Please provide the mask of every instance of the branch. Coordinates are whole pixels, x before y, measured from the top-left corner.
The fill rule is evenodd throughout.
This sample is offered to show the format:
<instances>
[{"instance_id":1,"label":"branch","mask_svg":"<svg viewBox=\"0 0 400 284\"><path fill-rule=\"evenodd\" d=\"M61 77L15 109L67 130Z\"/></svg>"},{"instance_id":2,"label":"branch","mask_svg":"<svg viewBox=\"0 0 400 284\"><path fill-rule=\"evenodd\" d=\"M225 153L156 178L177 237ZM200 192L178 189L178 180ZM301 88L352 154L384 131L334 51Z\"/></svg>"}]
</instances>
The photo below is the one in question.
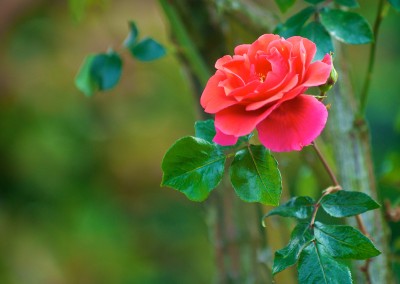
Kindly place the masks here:
<instances>
[{"instance_id":1,"label":"branch","mask_svg":"<svg viewBox=\"0 0 400 284\"><path fill-rule=\"evenodd\" d=\"M209 69L201 57L196 47L193 43L188 33L175 8L169 1L165 0L159 0L161 6L170 24L172 32L176 38L178 42L180 47L182 47L182 51L188 62L203 86L205 86L210 76L210 71Z\"/></svg>"},{"instance_id":2,"label":"branch","mask_svg":"<svg viewBox=\"0 0 400 284\"><path fill-rule=\"evenodd\" d=\"M326 189L320 198L314 206L314 210L311 218L310 227L313 227L317 213L320 207L320 204L324 196L332 193L342 189L333 171L329 165L321 152L318 147L315 141L312 144L312 145L318 156L323 165L331 179L334 185ZM371 283L369 272L369 266L371 260L367 259L364 265L359 269L365 274L366 282L367 284ZM367 231L363 221L360 214L355 216L359 228L362 233L368 237L370 236Z\"/></svg>"},{"instance_id":3,"label":"branch","mask_svg":"<svg viewBox=\"0 0 400 284\"><path fill-rule=\"evenodd\" d=\"M368 67L362 90L360 97L360 102L358 112L357 119L361 119L364 115L366 109L367 101L370 85L372 78L375 61L376 49L379 31L380 26L382 21L386 15L389 7L385 0L379 0L378 7L377 15L375 21L373 29L374 40L371 44L370 51Z\"/></svg>"}]
</instances>

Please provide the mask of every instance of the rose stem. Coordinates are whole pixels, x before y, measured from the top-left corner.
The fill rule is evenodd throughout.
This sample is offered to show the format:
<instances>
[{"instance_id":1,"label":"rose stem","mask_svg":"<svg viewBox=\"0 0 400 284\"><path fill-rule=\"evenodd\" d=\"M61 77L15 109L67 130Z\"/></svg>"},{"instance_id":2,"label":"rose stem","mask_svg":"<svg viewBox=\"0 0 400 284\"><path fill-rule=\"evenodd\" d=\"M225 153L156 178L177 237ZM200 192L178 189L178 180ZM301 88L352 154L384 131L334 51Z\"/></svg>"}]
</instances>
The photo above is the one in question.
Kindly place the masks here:
<instances>
[{"instance_id":1,"label":"rose stem","mask_svg":"<svg viewBox=\"0 0 400 284\"><path fill-rule=\"evenodd\" d=\"M374 38L371 44L370 49L369 59L367 73L365 78L361 94L360 95L360 102L358 114L357 119L361 119L364 115L366 107L369 89L374 67L376 50L378 36L380 25L382 21L386 15L389 7L387 2L385 6L385 0L379 0L377 13L376 18L374 23L373 32Z\"/></svg>"},{"instance_id":2,"label":"rose stem","mask_svg":"<svg viewBox=\"0 0 400 284\"><path fill-rule=\"evenodd\" d=\"M327 162L315 141L311 143L313 147L323 165L331 179L334 185L334 186L327 189L322 195L315 205L313 213L310 224L310 227L313 227L318 210L320 206L320 203L323 197L331 193L335 190L342 190L342 189L333 171ZM369 272L370 259L367 259L364 265L360 269L365 275L367 284L371 283ZM362 219L360 215L355 215L357 223L360 230L364 235L369 236L365 226Z\"/></svg>"}]
</instances>

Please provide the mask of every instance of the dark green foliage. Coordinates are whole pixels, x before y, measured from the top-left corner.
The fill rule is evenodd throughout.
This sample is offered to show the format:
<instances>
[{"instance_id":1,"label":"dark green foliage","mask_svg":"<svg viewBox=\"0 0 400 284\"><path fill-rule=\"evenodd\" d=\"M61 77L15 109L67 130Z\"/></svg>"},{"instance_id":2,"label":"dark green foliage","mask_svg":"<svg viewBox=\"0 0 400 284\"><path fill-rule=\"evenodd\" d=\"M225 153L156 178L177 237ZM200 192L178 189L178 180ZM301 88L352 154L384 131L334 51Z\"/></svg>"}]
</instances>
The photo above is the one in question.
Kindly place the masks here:
<instances>
[{"instance_id":1,"label":"dark green foliage","mask_svg":"<svg viewBox=\"0 0 400 284\"><path fill-rule=\"evenodd\" d=\"M77 88L83 92L87 96L91 96L97 91L103 91L108 90L114 87L118 82L121 76L122 68L122 60L118 54L111 50L107 53L94 55L90 55L86 57L79 71L75 80L75 84Z\"/></svg>"},{"instance_id":2,"label":"dark green foliage","mask_svg":"<svg viewBox=\"0 0 400 284\"><path fill-rule=\"evenodd\" d=\"M101 91L107 90L113 88L118 82L120 78L122 70L122 61L119 55L112 51L106 54L100 54L94 57L93 61L91 62L91 66L90 71L93 78Z\"/></svg>"},{"instance_id":3,"label":"dark green foliage","mask_svg":"<svg viewBox=\"0 0 400 284\"><path fill-rule=\"evenodd\" d=\"M199 138L201 138L209 142L213 142L213 139L216 134L214 123L214 120L210 119L208 120L200 121L196 121L195 124L195 136Z\"/></svg>"},{"instance_id":4,"label":"dark green foliage","mask_svg":"<svg viewBox=\"0 0 400 284\"><path fill-rule=\"evenodd\" d=\"M304 1L314 5L316 5L325 1L326 0L304 0Z\"/></svg>"},{"instance_id":5,"label":"dark green foliage","mask_svg":"<svg viewBox=\"0 0 400 284\"><path fill-rule=\"evenodd\" d=\"M186 195L190 200L197 201L202 201L206 199L211 191L219 184L223 176L225 160L225 155L219 151L216 146L202 139L194 137L184 137L176 142L166 153L162 162L163 177L161 185L171 187L180 191Z\"/></svg>"},{"instance_id":6,"label":"dark green foliage","mask_svg":"<svg viewBox=\"0 0 400 284\"><path fill-rule=\"evenodd\" d=\"M343 259L367 259L379 255L380 253L369 239L360 232L351 226L339 225L326 225L319 222L315 222L314 232L316 240L325 247L326 252L333 257Z\"/></svg>"},{"instance_id":7,"label":"dark green foliage","mask_svg":"<svg viewBox=\"0 0 400 284\"><path fill-rule=\"evenodd\" d=\"M265 216L266 217L274 215L278 215L284 217L291 217L299 219L306 219L310 218L312 213L314 209L314 205L315 201L310 197L304 196L292 197L288 202L287 202L275 208L268 212Z\"/></svg>"},{"instance_id":8,"label":"dark green foliage","mask_svg":"<svg viewBox=\"0 0 400 284\"><path fill-rule=\"evenodd\" d=\"M214 120L210 119L208 120L200 121L196 121L195 124L195 136L203 139L214 144L213 139L216 134L215 126L214 125ZM223 150L233 149L239 146L244 143L249 142L250 138L254 135L250 134L249 135L243 136L239 138L236 144L237 145L229 146L223 146L216 144L217 146Z\"/></svg>"},{"instance_id":9,"label":"dark green foliage","mask_svg":"<svg viewBox=\"0 0 400 284\"><path fill-rule=\"evenodd\" d=\"M325 55L326 54L334 51L334 50L331 38L329 34L323 26L318 22L313 21L315 22L311 22L304 27L301 31L301 36L305 37L312 41L316 44L317 48L317 52L314 58L316 60L321 60Z\"/></svg>"},{"instance_id":10,"label":"dark green foliage","mask_svg":"<svg viewBox=\"0 0 400 284\"><path fill-rule=\"evenodd\" d=\"M350 272L349 268L337 259L368 259L376 256L381 253L374 245L371 240L356 229L350 226L336 225L326 225L315 220L316 214L319 207L326 201L328 205L328 213L331 212L340 217L353 215L377 208L378 204L365 194L340 190L340 191L326 195L315 204L313 200L309 197L294 197L286 203L270 211L265 217L273 215L279 215L285 217L294 217L298 219L303 219L293 230L289 244L275 253L273 269L273 275L293 265L298 261L299 283L352 283ZM310 219L309 223L304 223L304 219Z\"/></svg>"},{"instance_id":11,"label":"dark green foliage","mask_svg":"<svg viewBox=\"0 0 400 284\"><path fill-rule=\"evenodd\" d=\"M296 0L275 0L275 1L279 8L282 13L284 13L291 7L295 4Z\"/></svg>"},{"instance_id":12,"label":"dark green foliage","mask_svg":"<svg viewBox=\"0 0 400 284\"><path fill-rule=\"evenodd\" d=\"M312 4L316 5L317 4L324 2L326 0L304 0L304 1L309 3Z\"/></svg>"},{"instance_id":13,"label":"dark green foliage","mask_svg":"<svg viewBox=\"0 0 400 284\"><path fill-rule=\"evenodd\" d=\"M400 0L388 0L388 1L392 6L395 10L400 11Z\"/></svg>"},{"instance_id":14,"label":"dark green foliage","mask_svg":"<svg viewBox=\"0 0 400 284\"><path fill-rule=\"evenodd\" d=\"M310 230L310 227L308 223L301 223L296 226L291 235L291 238L288 245L286 247L279 250L275 252L274 262L272 271L274 275L275 274L295 264L298 260L303 249L309 245L309 244L314 238Z\"/></svg>"},{"instance_id":15,"label":"dark green foliage","mask_svg":"<svg viewBox=\"0 0 400 284\"><path fill-rule=\"evenodd\" d=\"M128 35L128 36L124 42L124 46L128 48L132 48L136 44L139 33L138 29L135 23L136 22L130 21L129 24L130 31Z\"/></svg>"},{"instance_id":16,"label":"dark green foliage","mask_svg":"<svg viewBox=\"0 0 400 284\"><path fill-rule=\"evenodd\" d=\"M280 24L275 28L274 33L286 38L292 36L299 35L303 26L310 17L315 11L315 7L310 6L306 8L297 13L288 19L287 19L286 23Z\"/></svg>"},{"instance_id":17,"label":"dark green foliage","mask_svg":"<svg viewBox=\"0 0 400 284\"><path fill-rule=\"evenodd\" d=\"M356 13L341 10L337 9L330 9L326 8L321 11L321 23L331 35L340 41L350 44L364 44L369 43L373 41L373 35L370 27L368 23L365 18L360 15Z\"/></svg>"},{"instance_id":18,"label":"dark green foliage","mask_svg":"<svg viewBox=\"0 0 400 284\"><path fill-rule=\"evenodd\" d=\"M355 8L359 7L359 2L358 4L357 0L335 0L335 4L336 2L337 4L351 8Z\"/></svg>"},{"instance_id":19,"label":"dark green foliage","mask_svg":"<svg viewBox=\"0 0 400 284\"><path fill-rule=\"evenodd\" d=\"M235 156L230 168L230 176L232 184L237 194L243 201L250 202L259 202L263 204L274 205L278 205L282 189L281 180L281 176L277 166L277 162L268 150L264 146L258 145L251 145L243 149L238 151Z\"/></svg>"},{"instance_id":20,"label":"dark green foliage","mask_svg":"<svg viewBox=\"0 0 400 284\"><path fill-rule=\"evenodd\" d=\"M129 47L129 49L132 55L137 59L143 61L150 61L158 59L162 57L166 54L166 51L164 47L152 38L145 38L143 40L131 47Z\"/></svg>"},{"instance_id":21,"label":"dark green foliage","mask_svg":"<svg viewBox=\"0 0 400 284\"><path fill-rule=\"evenodd\" d=\"M371 210L376 209L381 206L377 203L370 197L364 193L351 191L341 190L335 193L327 195L322 199L321 204L324 210L329 214L334 217L345 217L357 215L365 212Z\"/></svg>"},{"instance_id":22,"label":"dark green foliage","mask_svg":"<svg viewBox=\"0 0 400 284\"><path fill-rule=\"evenodd\" d=\"M349 268L340 262L331 257L326 251L322 245L314 241L301 252L298 265L299 283L306 284L308 283L313 284L352 284L351 274Z\"/></svg>"},{"instance_id":23,"label":"dark green foliage","mask_svg":"<svg viewBox=\"0 0 400 284\"><path fill-rule=\"evenodd\" d=\"M111 50L109 52L95 55L90 55L86 57L76 77L75 82L76 87L87 96L92 96L97 91L104 91L113 88L119 81L122 71L122 60L119 54ZM124 43L124 46L129 49L132 55L137 59L143 61L151 61L163 57L166 53L165 48L160 44L151 38L146 38L139 42L136 41L139 33L136 25L133 21L129 22L130 32Z\"/></svg>"},{"instance_id":24,"label":"dark green foliage","mask_svg":"<svg viewBox=\"0 0 400 284\"><path fill-rule=\"evenodd\" d=\"M149 37L147 37L142 40L138 42L138 38L139 32L137 26L132 20L129 24L130 31L127 38L124 42L124 46L131 52L132 56L141 61L150 61L158 59L164 56L166 52L165 48L159 43L153 39Z\"/></svg>"},{"instance_id":25,"label":"dark green foliage","mask_svg":"<svg viewBox=\"0 0 400 284\"><path fill-rule=\"evenodd\" d=\"M196 201L201 201L206 199L211 190L215 188L221 180L223 175L225 158L234 156L233 162L230 166L230 178L233 186L236 192L241 199L247 202L259 202L265 204L278 205L282 189L280 173L276 161L270 152L263 146L248 145L244 147L242 145L250 139L251 135L241 137L236 145L227 147L219 145L211 141L215 135L214 120L196 121L195 126L196 137L186 137L179 140L168 150L163 160L162 167L164 174L162 184L176 189L182 192L190 199Z\"/></svg>"}]
</instances>

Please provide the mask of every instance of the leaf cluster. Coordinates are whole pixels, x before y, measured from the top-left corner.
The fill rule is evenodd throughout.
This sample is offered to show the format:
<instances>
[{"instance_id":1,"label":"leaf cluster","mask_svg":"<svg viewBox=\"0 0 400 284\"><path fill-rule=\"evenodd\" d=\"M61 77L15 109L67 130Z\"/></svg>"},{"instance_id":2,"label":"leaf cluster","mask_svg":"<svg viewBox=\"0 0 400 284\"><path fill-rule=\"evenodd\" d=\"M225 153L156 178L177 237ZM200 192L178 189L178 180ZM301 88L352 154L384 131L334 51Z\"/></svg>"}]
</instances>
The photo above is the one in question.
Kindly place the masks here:
<instances>
[{"instance_id":1,"label":"leaf cluster","mask_svg":"<svg viewBox=\"0 0 400 284\"><path fill-rule=\"evenodd\" d=\"M81 66L75 79L75 86L87 96L91 96L98 91L105 91L111 89L119 82L122 72L123 61L120 54L111 49L106 53L91 54L87 56ZM135 59L142 61L150 61L158 59L162 57L166 54L165 48L155 40L149 37L146 37L140 41L138 41L139 30L134 22L129 22L130 32L124 43L125 48L127 48Z\"/></svg>"},{"instance_id":2,"label":"leaf cluster","mask_svg":"<svg viewBox=\"0 0 400 284\"><path fill-rule=\"evenodd\" d=\"M284 37L288 37L300 35L309 39L317 44L317 53L315 59L320 60L326 54L334 51L332 39L335 39L344 43L355 45L360 44L366 44L373 41L373 34L370 26L365 18L359 14L348 10L351 8L359 8L359 3L355 0L336 0L332 1L316 0L304 0L311 5L296 13L288 19L284 23L280 24L275 28L274 32ZM296 0L274 0L282 12L286 12L291 7L295 4Z\"/></svg>"},{"instance_id":3,"label":"leaf cluster","mask_svg":"<svg viewBox=\"0 0 400 284\"><path fill-rule=\"evenodd\" d=\"M225 168L229 166L229 177L236 194L245 202L257 202L270 205L278 205L282 189L281 178L277 162L268 149L260 145L251 145L249 141L252 135L241 137L235 146L222 146L215 144L212 140L215 135L214 120L197 121L195 127L196 137L189 136L177 140L166 153L162 162L163 177L161 185L173 188L185 194L188 199L195 201L204 201L223 179ZM227 166L227 159L230 163Z\"/></svg>"},{"instance_id":4,"label":"leaf cluster","mask_svg":"<svg viewBox=\"0 0 400 284\"><path fill-rule=\"evenodd\" d=\"M337 192L325 195L317 202L310 197L294 197L287 202L270 211L265 217L275 215L296 218L299 222L292 232L288 245L275 253L273 268L273 275L297 263L297 267L300 283L352 283L350 268L342 261L348 259L362 260L377 256L381 253L374 245L369 238L353 227L345 225L328 225L314 220L317 208L322 207L330 216L339 218L353 216L378 208L379 204L364 193L352 191L339 190Z\"/></svg>"}]
</instances>

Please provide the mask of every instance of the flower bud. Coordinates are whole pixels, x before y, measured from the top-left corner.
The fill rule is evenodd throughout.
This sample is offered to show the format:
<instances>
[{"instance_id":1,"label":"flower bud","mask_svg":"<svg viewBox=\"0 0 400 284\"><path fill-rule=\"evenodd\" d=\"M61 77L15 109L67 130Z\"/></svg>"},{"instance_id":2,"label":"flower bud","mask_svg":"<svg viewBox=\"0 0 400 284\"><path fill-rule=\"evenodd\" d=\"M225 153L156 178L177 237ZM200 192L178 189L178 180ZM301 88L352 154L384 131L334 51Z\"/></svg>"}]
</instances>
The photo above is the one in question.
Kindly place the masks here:
<instances>
[{"instance_id":1,"label":"flower bud","mask_svg":"<svg viewBox=\"0 0 400 284\"><path fill-rule=\"evenodd\" d=\"M319 86L320 92L324 94L330 90L337 81L338 79L338 75L332 63L332 67L330 75L325 84Z\"/></svg>"}]
</instances>

